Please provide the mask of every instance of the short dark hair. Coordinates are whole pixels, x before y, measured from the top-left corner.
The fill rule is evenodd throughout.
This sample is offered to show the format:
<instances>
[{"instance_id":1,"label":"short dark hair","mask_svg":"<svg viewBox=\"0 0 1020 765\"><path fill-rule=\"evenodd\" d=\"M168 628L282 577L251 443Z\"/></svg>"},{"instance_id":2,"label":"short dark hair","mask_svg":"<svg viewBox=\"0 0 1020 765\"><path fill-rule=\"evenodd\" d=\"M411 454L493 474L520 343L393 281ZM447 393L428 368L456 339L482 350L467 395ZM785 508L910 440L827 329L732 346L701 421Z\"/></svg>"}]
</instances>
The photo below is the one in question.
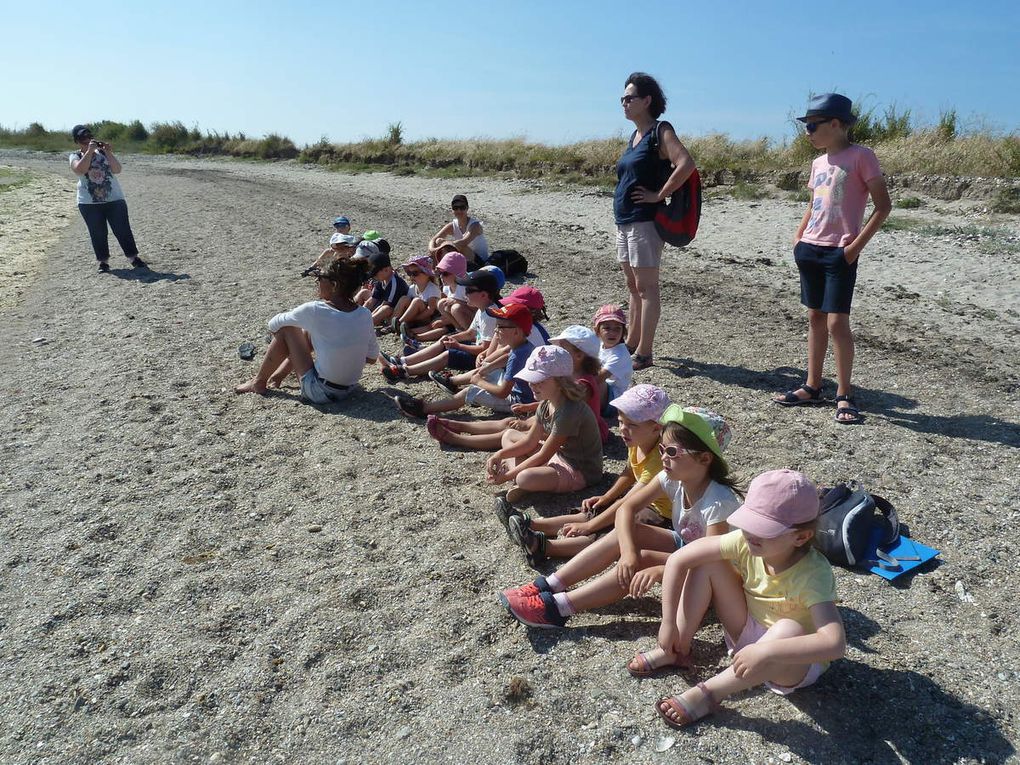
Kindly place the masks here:
<instances>
[{"instance_id":1,"label":"short dark hair","mask_svg":"<svg viewBox=\"0 0 1020 765\"><path fill-rule=\"evenodd\" d=\"M649 109L651 116L656 119L666 111L667 99L655 78L645 72L634 72L626 79L625 86L634 85L639 97L652 97Z\"/></svg>"},{"instance_id":2,"label":"short dark hair","mask_svg":"<svg viewBox=\"0 0 1020 765\"><path fill-rule=\"evenodd\" d=\"M455 206L461 204L468 208L468 201L466 196L462 194L457 194L452 198L451 206Z\"/></svg>"}]
</instances>

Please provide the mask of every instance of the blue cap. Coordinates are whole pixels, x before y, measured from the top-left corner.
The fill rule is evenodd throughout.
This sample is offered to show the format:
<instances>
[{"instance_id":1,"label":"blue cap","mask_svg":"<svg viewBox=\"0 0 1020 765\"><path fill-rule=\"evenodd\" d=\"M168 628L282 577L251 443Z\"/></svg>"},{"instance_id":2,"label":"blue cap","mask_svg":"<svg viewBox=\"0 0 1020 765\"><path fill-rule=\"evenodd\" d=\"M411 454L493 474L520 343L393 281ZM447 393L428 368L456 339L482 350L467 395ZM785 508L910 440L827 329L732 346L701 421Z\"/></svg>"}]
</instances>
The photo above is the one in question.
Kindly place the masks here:
<instances>
[{"instance_id":1,"label":"blue cap","mask_svg":"<svg viewBox=\"0 0 1020 765\"><path fill-rule=\"evenodd\" d=\"M809 106L805 115L796 119L802 122L807 122L810 117L822 117L838 119L846 125L851 125L858 120L852 112L852 101L844 95L833 93L827 93L812 97L809 102Z\"/></svg>"},{"instance_id":2,"label":"blue cap","mask_svg":"<svg viewBox=\"0 0 1020 765\"><path fill-rule=\"evenodd\" d=\"M495 277L498 285L498 289L502 289L506 282L506 278L504 272L498 267L494 265L483 266L480 270L492 272Z\"/></svg>"},{"instance_id":3,"label":"blue cap","mask_svg":"<svg viewBox=\"0 0 1020 765\"><path fill-rule=\"evenodd\" d=\"M339 216L335 218L334 217L333 226L350 226L350 220L345 216Z\"/></svg>"}]
</instances>

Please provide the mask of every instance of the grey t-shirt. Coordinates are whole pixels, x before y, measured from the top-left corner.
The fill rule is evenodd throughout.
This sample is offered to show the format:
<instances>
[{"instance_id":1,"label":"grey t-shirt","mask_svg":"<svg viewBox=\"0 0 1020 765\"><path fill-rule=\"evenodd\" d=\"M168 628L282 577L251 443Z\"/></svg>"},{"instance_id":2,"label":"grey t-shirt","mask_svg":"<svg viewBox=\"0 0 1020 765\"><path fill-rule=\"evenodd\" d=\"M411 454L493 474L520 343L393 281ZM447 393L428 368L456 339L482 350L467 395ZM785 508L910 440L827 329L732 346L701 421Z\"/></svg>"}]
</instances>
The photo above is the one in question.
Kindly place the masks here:
<instances>
[{"instance_id":1,"label":"grey t-shirt","mask_svg":"<svg viewBox=\"0 0 1020 765\"><path fill-rule=\"evenodd\" d=\"M549 402L541 401L536 416L547 437L556 436L568 439L559 452L563 459L582 474L589 485L601 481L603 466L602 443L598 425L594 414L585 401L563 400L551 415Z\"/></svg>"}]
</instances>

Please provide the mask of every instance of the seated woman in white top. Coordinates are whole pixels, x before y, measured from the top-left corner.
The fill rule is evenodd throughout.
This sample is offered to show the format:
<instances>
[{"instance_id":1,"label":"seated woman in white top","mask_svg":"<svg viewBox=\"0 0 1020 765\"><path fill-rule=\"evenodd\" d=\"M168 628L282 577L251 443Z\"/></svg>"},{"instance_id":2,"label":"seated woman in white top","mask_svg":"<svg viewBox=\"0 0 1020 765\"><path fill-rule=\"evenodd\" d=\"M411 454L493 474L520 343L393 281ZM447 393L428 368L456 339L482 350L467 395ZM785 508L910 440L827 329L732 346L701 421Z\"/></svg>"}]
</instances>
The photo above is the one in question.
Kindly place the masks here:
<instances>
[{"instance_id":1,"label":"seated woman in white top","mask_svg":"<svg viewBox=\"0 0 1020 765\"><path fill-rule=\"evenodd\" d=\"M481 222L469 215L466 195L459 194L454 196L451 205L454 216L453 220L442 227L432 238L429 243L429 252L435 262L439 261L441 247L451 242L467 259L470 271L474 265L481 266L487 262L490 254L489 247Z\"/></svg>"},{"instance_id":2,"label":"seated woman in white top","mask_svg":"<svg viewBox=\"0 0 1020 765\"><path fill-rule=\"evenodd\" d=\"M235 392L265 394L270 380L277 386L292 371L299 377L302 397L315 404L324 404L344 398L354 390L365 365L374 362L379 353L371 312L353 301L354 295L366 279L366 264L360 261L334 257L321 265L315 274L318 298L273 317L267 325L274 337L255 377L234 388Z\"/></svg>"}]
</instances>

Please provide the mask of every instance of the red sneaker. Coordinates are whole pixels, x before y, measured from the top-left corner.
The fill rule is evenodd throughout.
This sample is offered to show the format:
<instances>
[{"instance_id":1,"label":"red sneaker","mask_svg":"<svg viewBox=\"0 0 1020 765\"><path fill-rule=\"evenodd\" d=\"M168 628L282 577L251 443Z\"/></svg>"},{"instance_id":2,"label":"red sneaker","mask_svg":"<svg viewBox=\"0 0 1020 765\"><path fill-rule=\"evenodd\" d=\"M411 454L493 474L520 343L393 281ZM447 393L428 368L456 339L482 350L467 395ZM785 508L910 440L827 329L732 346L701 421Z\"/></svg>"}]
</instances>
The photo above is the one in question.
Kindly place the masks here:
<instances>
[{"instance_id":1,"label":"red sneaker","mask_svg":"<svg viewBox=\"0 0 1020 765\"><path fill-rule=\"evenodd\" d=\"M541 591L536 595L521 598L517 592L508 596L510 614L523 624L531 627L549 629L565 626L566 618L560 615L552 593Z\"/></svg>"}]
</instances>

